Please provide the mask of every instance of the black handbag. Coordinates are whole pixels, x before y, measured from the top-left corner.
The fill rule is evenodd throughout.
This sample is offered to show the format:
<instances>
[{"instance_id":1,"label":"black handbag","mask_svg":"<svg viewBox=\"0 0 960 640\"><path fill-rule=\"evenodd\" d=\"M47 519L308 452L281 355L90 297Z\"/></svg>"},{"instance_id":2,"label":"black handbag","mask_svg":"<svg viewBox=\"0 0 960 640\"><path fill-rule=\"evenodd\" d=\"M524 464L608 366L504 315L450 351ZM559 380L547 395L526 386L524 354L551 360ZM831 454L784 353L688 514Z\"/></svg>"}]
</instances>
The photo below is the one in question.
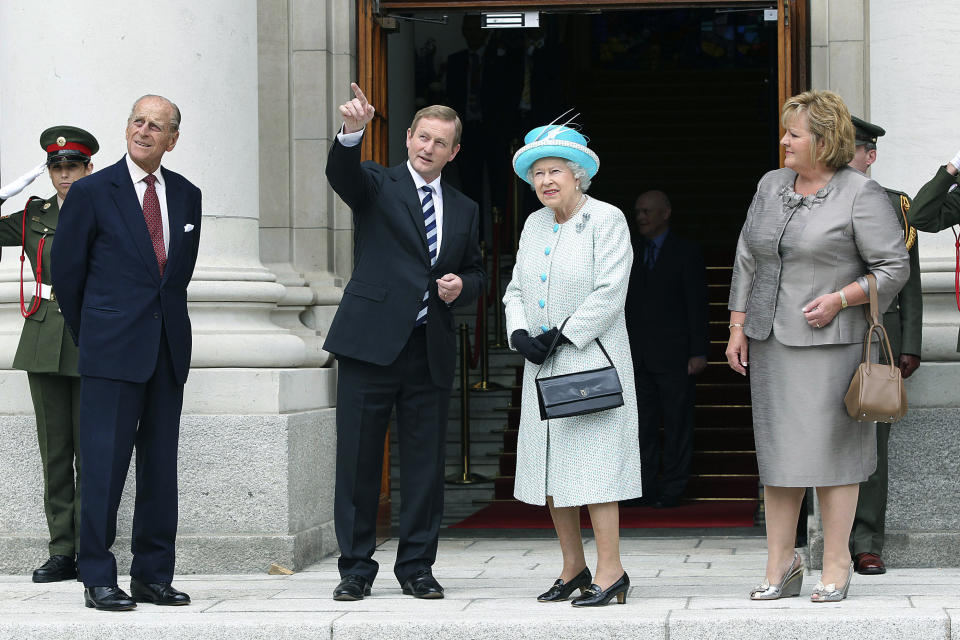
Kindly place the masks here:
<instances>
[{"instance_id":1,"label":"black handbag","mask_svg":"<svg viewBox=\"0 0 960 640\"><path fill-rule=\"evenodd\" d=\"M610 364L606 367L586 371L563 374L539 379L540 367L535 377L541 420L546 420L594 413L619 407L624 404L622 386L617 372L610 357L599 339L595 340ZM553 353L568 318L562 324L547 353L547 359Z\"/></svg>"}]
</instances>

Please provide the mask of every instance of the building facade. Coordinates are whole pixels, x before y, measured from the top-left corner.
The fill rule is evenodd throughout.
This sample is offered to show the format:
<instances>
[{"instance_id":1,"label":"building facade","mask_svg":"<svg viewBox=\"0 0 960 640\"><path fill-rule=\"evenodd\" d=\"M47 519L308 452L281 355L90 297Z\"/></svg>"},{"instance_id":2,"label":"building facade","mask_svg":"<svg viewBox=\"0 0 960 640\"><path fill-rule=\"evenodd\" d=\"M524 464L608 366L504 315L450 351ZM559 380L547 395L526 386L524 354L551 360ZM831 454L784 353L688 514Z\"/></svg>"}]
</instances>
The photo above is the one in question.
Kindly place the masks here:
<instances>
[{"instance_id":1,"label":"building facade","mask_svg":"<svg viewBox=\"0 0 960 640\"><path fill-rule=\"evenodd\" d=\"M133 101L144 93L160 93L179 103L183 116L180 142L163 163L191 179L204 193L204 222L200 256L189 294L194 328L194 364L186 388L180 462L181 509L178 572L257 571L275 562L295 569L337 549L332 531L336 372L321 343L352 268L351 214L323 178L327 148L339 127L338 105L346 99L359 68L386 88L384 73L366 66L375 43L366 28L380 3L369 0L169 0L147 17L120 0L74 6L13 0L0 4L0 182L7 182L41 161L38 133L52 124L74 124L95 133L102 145L94 164L103 168L124 154L123 127ZM810 28L800 52L809 86L837 90L856 113L887 128L873 177L886 186L913 193L960 147L958 71L950 26L960 23L960 6L950 0L935 0L907 8L895 0L810 0L805 9ZM925 308L923 365L908 382L911 411L892 434L888 556L895 564L947 564L960 540L960 494L954 486L960 451L960 400L955 391L960 372L955 340L960 318L953 301L953 240L949 233L920 235ZM32 408L25 373L10 369L20 331L18 250L6 251L0 267L0 571L23 572L45 558L46 529L41 500L41 479ZM396 150L410 111L397 108L389 131ZM132 513L131 500L125 499L119 524L121 560ZM22 196L52 192L43 175ZM23 207L24 196L4 203L4 215ZM378 94L367 91L379 110ZM394 37L403 39L406 21Z\"/></svg>"}]
</instances>

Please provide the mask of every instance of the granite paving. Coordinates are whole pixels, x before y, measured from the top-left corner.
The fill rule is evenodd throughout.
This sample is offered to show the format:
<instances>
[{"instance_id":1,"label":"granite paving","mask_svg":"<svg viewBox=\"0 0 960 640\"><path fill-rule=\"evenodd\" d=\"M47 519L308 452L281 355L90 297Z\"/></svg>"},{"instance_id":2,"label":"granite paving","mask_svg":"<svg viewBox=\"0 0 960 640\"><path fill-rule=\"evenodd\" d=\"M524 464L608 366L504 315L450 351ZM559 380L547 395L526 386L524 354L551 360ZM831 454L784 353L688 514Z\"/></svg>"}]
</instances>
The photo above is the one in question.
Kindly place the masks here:
<instances>
[{"instance_id":1,"label":"granite paving","mask_svg":"<svg viewBox=\"0 0 960 640\"><path fill-rule=\"evenodd\" d=\"M952 622L960 617L960 569L891 569L883 576L854 576L846 602L825 604L808 601L819 573L807 571L801 597L769 602L751 602L746 594L762 576L765 559L764 540L753 537L624 538L621 542L623 561L632 585L625 604L593 609L575 609L567 603L540 604L534 598L551 585L561 566L556 539L475 538L442 539L434 574L447 590L444 600L422 601L403 595L391 571L398 543L393 538L379 545L375 558L382 564L372 595L359 602L334 602L330 596L339 579L336 557L330 557L294 575L177 575L175 585L193 596L192 606L167 608L144 604L130 612L100 612L83 607L81 586L75 582L33 584L27 576L0 576L0 639L111 639L161 638L165 640L342 639L382 640L575 638L579 640L642 639L778 639L859 636L875 639L960 639L952 633ZM595 546L591 539L584 540L589 565L595 566Z\"/></svg>"}]
</instances>

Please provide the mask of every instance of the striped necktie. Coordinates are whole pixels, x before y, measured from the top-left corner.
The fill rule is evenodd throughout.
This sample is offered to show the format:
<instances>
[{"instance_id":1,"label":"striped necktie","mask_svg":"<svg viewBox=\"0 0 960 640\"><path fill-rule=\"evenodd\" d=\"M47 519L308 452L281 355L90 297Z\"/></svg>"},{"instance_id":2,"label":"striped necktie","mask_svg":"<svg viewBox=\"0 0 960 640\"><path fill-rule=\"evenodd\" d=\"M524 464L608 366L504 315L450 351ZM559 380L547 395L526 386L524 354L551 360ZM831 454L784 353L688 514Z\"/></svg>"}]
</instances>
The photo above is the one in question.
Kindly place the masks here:
<instances>
[{"instance_id":1,"label":"striped necktie","mask_svg":"<svg viewBox=\"0 0 960 640\"><path fill-rule=\"evenodd\" d=\"M430 258L431 266L435 265L437 258L437 233L436 214L432 194L433 189L429 185L425 185L420 188L425 194L421 202L423 211L425 228ZM417 316L415 326L419 326L426 323L428 306L429 288L424 292L420 309Z\"/></svg>"}]
</instances>

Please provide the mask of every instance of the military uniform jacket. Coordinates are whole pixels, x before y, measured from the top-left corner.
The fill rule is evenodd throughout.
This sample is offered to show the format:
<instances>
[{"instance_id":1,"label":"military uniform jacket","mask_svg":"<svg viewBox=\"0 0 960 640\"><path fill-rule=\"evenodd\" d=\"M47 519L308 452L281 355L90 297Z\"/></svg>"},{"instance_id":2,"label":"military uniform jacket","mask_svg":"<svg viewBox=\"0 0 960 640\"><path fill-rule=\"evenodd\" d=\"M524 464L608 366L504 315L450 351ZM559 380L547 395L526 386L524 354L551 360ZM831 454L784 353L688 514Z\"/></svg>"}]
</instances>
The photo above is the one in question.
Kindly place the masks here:
<instances>
[{"instance_id":1,"label":"military uniform jacket","mask_svg":"<svg viewBox=\"0 0 960 640\"><path fill-rule=\"evenodd\" d=\"M954 176L948 173L945 167L940 167L934 177L921 188L913 201L910 211L909 220L912 225L921 231L932 232L937 232L956 224L960 224L960 176ZM957 350L960 351L960 339L959 337ZM951 190L952 185L958 186Z\"/></svg>"},{"instance_id":2,"label":"military uniform jacket","mask_svg":"<svg viewBox=\"0 0 960 640\"><path fill-rule=\"evenodd\" d=\"M922 319L923 307L918 242L917 240L909 250L910 268L910 275L905 285L895 298L883 316L882 322L888 333L894 358L898 358L900 354L920 355L922 338ZM906 228L907 219L912 226L913 221L909 214L912 210L912 205L908 196L901 192L889 189L885 189L899 220L901 228Z\"/></svg>"},{"instance_id":3,"label":"military uniform jacket","mask_svg":"<svg viewBox=\"0 0 960 640\"><path fill-rule=\"evenodd\" d=\"M55 300L41 299L37 311L25 319L17 351L13 363L14 368L33 373L52 373L77 377L78 350L67 330L58 304ZM59 208L56 195L47 200L32 200L26 209L25 242L25 253L37 278L37 252L41 238L46 237L42 259L42 283L50 285L52 268L51 253L59 215ZM16 213L0 218L0 246L20 247L22 240L22 222L24 214L22 210ZM25 295L25 307L31 308L30 296ZM24 290L29 291L32 285L28 284Z\"/></svg>"},{"instance_id":4,"label":"military uniform jacket","mask_svg":"<svg viewBox=\"0 0 960 640\"><path fill-rule=\"evenodd\" d=\"M946 171L945 167L940 167L933 178L923 186L917 194L911 206L909 219L911 224L919 230L929 232L937 232L956 224L960 224L960 176L953 176ZM951 190L953 184L959 187Z\"/></svg>"}]
</instances>

